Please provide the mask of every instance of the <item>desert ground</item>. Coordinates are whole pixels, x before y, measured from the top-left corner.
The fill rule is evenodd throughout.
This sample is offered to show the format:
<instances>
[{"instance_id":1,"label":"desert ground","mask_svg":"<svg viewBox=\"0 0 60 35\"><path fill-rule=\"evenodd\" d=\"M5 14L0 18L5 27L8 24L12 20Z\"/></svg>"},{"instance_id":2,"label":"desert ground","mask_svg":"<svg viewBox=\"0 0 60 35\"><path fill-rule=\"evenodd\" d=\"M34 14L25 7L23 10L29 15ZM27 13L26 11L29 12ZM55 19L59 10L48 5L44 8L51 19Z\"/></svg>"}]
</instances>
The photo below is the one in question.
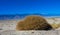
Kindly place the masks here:
<instances>
[{"instance_id":1,"label":"desert ground","mask_svg":"<svg viewBox=\"0 0 60 35\"><path fill-rule=\"evenodd\" d=\"M21 20L0 20L0 30L15 30L16 24ZM44 18L46 19L48 23L53 24L54 23L59 24L60 22L60 18Z\"/></svg>"},{"instance_id":2,"label":"desert ground","mask_svg":"<svg viewBox=\"0 0 60 35\"><path fill-rule=\"evenodd\" d=\"M5 34L2 33L2 35L4 35L8 33L10 29L12 34L13 33L16 27L16 25L20 21L20 19L19 20L0 20L0 32L2 32L2 31L5 32ZM60 23L60 18L45 18L47 20L48 23L53 24L53 23L59 24ZM58 35L56 34L56 31L54 31L53 32L51 31L51 33L49 33L50 35ZM35 33L37 33L37 34L34 35L37 35L37 34L39 35L40 34L40 35L44 35L41 33L41 34L40 33L38 34L38 32L35 31ZM31 35L30 33L31 33L31 31L30 32L27 32L27 33L29 33L29 35ZM19 33L18 35L20 35L20 33L22 34L22 32ZM7 33L6 33L6 30L7 30ZM25 35L26 35L26 32L25 32ZM14 34L16 34L16 32ZM48 35L48 33L46 35ZM53 33L55 33L53 34ZM52 33L52 34L51 34ZM24 35L24 34L23 35ZM28 34L27 34L28 35ZM60 34L59 35L60 35Z\"/></svg>"}]
</instances>

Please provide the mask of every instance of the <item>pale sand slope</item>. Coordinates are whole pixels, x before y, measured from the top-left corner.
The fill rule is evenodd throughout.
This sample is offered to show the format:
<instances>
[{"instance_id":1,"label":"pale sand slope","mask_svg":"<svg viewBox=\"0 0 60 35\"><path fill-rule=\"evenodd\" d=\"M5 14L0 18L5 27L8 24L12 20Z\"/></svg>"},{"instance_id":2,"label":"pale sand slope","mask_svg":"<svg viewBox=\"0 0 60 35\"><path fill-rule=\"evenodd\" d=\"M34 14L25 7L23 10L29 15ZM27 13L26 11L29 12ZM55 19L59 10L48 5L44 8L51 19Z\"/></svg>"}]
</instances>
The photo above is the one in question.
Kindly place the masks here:
<instances>
[{"instance_id":1,"label":"pale sand slope","mask_svg":"<svg viewBox=\"0 0 60 35\"><path fill-rule=\"evenodd\" d=\"M4 31L0 33L0 35L60 35L60 31L18 31L10 30L6 30L8 31Z\"/></svg>"}]
</instances>

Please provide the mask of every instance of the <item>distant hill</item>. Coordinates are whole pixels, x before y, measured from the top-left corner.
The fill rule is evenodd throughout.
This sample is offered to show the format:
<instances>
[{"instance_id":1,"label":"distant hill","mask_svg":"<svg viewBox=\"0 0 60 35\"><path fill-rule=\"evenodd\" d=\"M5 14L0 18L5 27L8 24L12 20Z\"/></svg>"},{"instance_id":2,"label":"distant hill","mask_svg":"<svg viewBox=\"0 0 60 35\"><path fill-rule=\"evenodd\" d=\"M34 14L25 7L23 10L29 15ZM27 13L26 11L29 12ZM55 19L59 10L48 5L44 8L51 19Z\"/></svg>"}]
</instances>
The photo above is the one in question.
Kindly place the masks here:
<instances>
[{"instance_id":1,"label":"distant hill","mask_svg":"<svg viewBox=\"0 0 60 35\"><path fill-rule=\"evenodd\" d=\"M46 17L47 16L56 16L56 15L47 15L39 14L35 13L37 14L21 14L9 15L0 15L0 20L4 20L13 19L21 19L25 17L25 16L32 15L37 15ZM58 16L60 15L57 15L57 17Z\"/></svg>"},{"instance_id":2,"label":"distant hill","mask_svg":"<svg viewBox=\"0 0 60 35\"><path fill-rule=\"evenodd\" d=\"M39 14L17 14L15 15L0 15L0 20L4 20L11 19L21 19L25 17L25 16L32 15L41 15Z\"/></svg>"}]
</instances>

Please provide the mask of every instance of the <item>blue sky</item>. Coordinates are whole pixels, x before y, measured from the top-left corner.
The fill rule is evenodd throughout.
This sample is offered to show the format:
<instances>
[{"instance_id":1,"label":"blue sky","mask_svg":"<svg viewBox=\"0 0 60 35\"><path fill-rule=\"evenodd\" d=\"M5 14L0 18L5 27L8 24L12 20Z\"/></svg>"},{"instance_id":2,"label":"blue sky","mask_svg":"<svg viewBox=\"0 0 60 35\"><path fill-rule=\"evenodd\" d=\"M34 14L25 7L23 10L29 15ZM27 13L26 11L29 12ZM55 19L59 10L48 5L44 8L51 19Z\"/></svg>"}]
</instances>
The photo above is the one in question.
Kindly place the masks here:
<instances>
[{"instance_id":1,"label":"blue sky","mask_svg":"<svg viewBox=\"0 0 60 35\"><path fill-rule=\"evenodd\" d=\"M50 15L60 15L60 0L0 0L0 15L3 15L8 14L6 15L15 14L23 14L36 13L47 15L49 14Z\"/></svg>"}]
</instances>

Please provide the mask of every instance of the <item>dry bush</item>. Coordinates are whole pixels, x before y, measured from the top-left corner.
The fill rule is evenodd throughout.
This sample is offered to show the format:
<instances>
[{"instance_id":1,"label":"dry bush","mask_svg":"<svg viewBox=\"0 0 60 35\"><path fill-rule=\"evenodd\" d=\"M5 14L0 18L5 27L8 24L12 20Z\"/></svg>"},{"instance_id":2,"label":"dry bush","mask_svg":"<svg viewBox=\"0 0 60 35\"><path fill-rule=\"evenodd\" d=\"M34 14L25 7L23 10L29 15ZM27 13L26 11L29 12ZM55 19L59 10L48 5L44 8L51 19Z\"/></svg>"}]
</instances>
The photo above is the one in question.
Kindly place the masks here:
<instances>
[{"instance_id":1,"label":"dry bush","mask_svg":"<svg viewBox=\"0 0 60 35\"><path fill-rule=\"evenodd\" d=\"M54 23L50 25L54 28L52 29L56 29L60 28L60 23L58 24Z\"/></svg>"},{"instance_id":2,"label":"dry bush","mask_svg":"<svg viewBox=\"0 0 60 35\"><path fill-rule=\"evenodd\" d=\"M39 16L29 16L24 19L24 20L17 23L16 30L51 30L52 28L50 24L48 24L48 22L43 18Z\"/></svg>"}]
</instances>

